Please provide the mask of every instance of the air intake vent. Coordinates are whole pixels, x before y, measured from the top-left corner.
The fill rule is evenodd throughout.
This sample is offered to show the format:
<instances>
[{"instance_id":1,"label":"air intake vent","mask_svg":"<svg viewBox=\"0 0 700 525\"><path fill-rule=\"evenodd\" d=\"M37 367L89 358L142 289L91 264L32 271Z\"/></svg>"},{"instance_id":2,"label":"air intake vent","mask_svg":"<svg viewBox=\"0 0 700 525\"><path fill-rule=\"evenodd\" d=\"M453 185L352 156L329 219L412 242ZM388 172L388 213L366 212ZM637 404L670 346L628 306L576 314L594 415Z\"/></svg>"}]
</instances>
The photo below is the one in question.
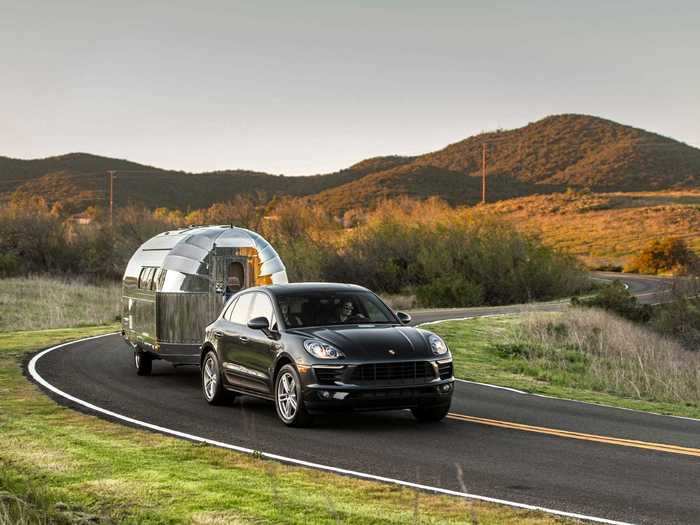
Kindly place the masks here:
<instances>
[{"instance_id":1,"label":"air intake vent","mask_svg":"<svg viewBox=\"0 0 700 525\"><path fill-rule=\"evenodd\" d=\"M406 383L423 383L435 379L435 373L432 363L423 361L411 362L381 363L361 365L357 366L353 372L351 378L352 382L363 383L385 383L389 384Z\"/></svg>"},{"instance_id":2,"label":"air intake vent","mask_svg":"<svg viewBox=\"0 0 700 525\"><path fill-rule=\"evenodd\" d=\"M440 379L450 379L453 375L453 364L451 361L446 363L439 363L438 365L439 371L439 375Z\"/></svg>"}]
</instances>

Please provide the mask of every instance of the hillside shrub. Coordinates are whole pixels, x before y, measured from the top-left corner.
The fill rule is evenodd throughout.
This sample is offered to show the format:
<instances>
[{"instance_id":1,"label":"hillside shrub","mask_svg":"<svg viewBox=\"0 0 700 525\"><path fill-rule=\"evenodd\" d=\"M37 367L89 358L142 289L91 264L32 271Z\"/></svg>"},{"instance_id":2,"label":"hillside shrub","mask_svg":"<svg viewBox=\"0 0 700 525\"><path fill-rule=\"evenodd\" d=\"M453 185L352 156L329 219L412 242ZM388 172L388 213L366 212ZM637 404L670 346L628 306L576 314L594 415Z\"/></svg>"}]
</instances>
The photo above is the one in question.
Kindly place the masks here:
<instances>
[{"instance_id":1,"label":"hillside shrub","mask_svg":"<svg viewBox=\"0 0 700 525\"><path fill-rule=\"evenodd\" d=\"M416 297L418 301L422 306L433 307L452 307L456 305L467 306L474 306L483 304L483 288L478 284L470 281L458 275L439 277L427 284L418 286L416 290Z\"/></svg>"},{"instance_id":2,"label":"hillside shrub","mask_svg":"<svg viewBox=\"0 0 700 525\"><path fill-rule=\"evenodd\" d=\"M630 272L646 274L655 274L667 272L680 273L685 273L692 267L698 264L697 257L687 245L684 240L670 237L660 240L655 240L651 242L636 256L631 259L625 267L625 271Z\"/></svg>"},{"instance_id":3,"label":"hillside shrub","mask_svg":"<svg viewBox=\"0 0 700 525\"><path fill-rule=\"evenodd\" d=\"M684 278L677 278L671 291L671 300L660 305L655 308L651 325L656 331L673 337L681 343L688 350L700 351L700 277L686 277Z\"/></svg>"},{"instance_id":4,"label":"hillside shrub","mask_svg":"<svg viewBox=\"0 0 700 525\"><path fill-rule=\"evenodd\" d=\"M599 308L613 312L622 317L631 321L646 323L651 319L652 311L650 306L640 304L638 300L624 285L621 281L616 280L608 284L603 285L596 294L590 297L582 299L574 296L571 300L572 306L579 307Z\"/></svg>"},{"instance_id":5,"label":"hillside shrub","mask_svg":"<svg viewBox=\"0 0 700 525\"><path fill-rule=\"evenodd\" d=\"M2 253L0 256L0 277L4 278L14 276L20 274L20 264L19 260L15 254L11 253Z\"/></svg>"},{"instance_id":6,"label":"hillside shrub","mask_svg":"<svg viewBox=\"0 0 700 525\"><path fill-rule=\"evenodd\" d=\"M93 281L120 278L129 259L139 245L160 232L181 227L188 218L234 219L262 233L278 252L285 264L290 281L334 281L360 284L382 294L416 295L420 306L452 307L485 304L521 303L564 296L585 290L590 283L581 267L574 259L516 231L512 225L485 214L453 209L437 199L424 202L405 200L387 202L366 216L352 229L348 230L325 208L300 199L278 199L274 206L262 212L250 201L236 201L186 213L162 208L153 211L133 206L117 209L111 226L102 210L94 209L95 221L86 225L67 220L40 198L13 203L0 211L0 275L23 274L82 275Z\"/></svg>"},{"instance_id":7,"label":"hillside shrub","mask_svg":"<svg viewBox=\"0 0 700 525\"><path fill-rule=\"evenodd\" d=\"M329 259L323 270L325 280L357 283L382 292L397 293L407 288L414 289L421 306L461 306L477 304L494 304L520 303L563 296L588 288L588 281L580 266L575 260L517 232L511 225L487 216L474 214L460 215L456 213L432 221L419 213L403 214L399 211L394 215L383 215L380 220L370 220L350 236L336 254Z\"/></svg>"}]
</instances>

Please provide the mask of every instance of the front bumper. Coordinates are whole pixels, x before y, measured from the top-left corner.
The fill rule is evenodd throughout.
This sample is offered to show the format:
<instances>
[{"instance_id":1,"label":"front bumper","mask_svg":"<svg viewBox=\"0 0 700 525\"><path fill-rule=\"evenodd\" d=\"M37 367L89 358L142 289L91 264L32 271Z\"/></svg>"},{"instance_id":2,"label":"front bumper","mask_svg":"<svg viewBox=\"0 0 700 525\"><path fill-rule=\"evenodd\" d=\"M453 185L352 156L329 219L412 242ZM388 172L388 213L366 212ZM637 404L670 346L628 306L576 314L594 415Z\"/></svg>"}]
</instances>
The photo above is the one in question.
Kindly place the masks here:
<instances>
[{"instance_id":1,"label":"front bumper","mask_svg":"<svg viewBox=\"0 0 700 525\"><path fill-rule=\"evenodd\" d=\"M434 376L362 381L353 381L354 364L349 364L330 382L327 375L328 367L323 365L311 367L302 374L302 393L307 410L312 413L347 410L381 410L441 406L449 405L454 389L454 380L452 376L451 360L442 360L443 365L450 363L449 373L445 375L444 370L440 368L435 360L428 362L435 370Z\"/></svg>"}]
</instances>

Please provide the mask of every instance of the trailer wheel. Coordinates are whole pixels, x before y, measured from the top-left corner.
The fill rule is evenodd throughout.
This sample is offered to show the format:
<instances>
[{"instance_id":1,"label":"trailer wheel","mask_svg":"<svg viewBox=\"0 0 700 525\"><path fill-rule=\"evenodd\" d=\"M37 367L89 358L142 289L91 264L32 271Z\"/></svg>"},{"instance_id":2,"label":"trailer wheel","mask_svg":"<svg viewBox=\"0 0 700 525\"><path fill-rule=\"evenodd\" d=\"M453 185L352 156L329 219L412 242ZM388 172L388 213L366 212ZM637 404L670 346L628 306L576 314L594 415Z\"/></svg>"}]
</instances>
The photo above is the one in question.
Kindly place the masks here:
<instances>
[{"instance_id":1,"label":"trailer wheel","mask_svg":"<svg viewBox=\"0 0 700 525\"><path fill-rule=\"evenodd\" d=\"M147 376L151 375L152 369L152 356L145 352L138 350L134 350L134 362L137 373L137 375L142 376Z\"/></svg>"}]
</instances>

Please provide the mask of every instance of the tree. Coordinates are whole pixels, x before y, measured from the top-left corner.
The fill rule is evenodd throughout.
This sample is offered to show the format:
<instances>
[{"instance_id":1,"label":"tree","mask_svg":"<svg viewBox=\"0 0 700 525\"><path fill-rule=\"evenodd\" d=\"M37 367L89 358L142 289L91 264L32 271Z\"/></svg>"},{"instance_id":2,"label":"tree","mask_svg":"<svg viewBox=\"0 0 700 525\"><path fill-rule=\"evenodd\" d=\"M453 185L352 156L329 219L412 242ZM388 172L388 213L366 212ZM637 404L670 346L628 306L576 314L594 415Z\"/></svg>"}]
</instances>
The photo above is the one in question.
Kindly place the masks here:
<instances>
[{"instance_id":1,"label":"tree","mask_svg":"<svg viewBox=\"0 0 700 525\"><path fill-rule=\"evenodd\" d=\"M671 272L679 274L685 273L698 262L698 256L689 248L684 240L677 238L670 237L664 239L651 241L639 254L632 258L625 268L625 271L647 274L657 274L661 272Z\"/></svg>"}]
</instances>

